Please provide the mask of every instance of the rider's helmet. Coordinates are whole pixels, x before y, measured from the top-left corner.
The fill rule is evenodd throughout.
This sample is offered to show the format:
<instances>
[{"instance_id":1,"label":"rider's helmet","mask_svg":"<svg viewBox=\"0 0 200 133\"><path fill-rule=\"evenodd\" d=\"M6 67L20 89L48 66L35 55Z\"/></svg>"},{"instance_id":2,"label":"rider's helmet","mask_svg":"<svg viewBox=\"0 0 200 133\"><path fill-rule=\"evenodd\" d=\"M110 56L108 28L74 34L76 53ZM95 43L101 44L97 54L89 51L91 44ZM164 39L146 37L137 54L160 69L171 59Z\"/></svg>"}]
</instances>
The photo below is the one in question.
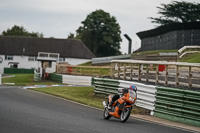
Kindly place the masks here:
<instances>
[{"instance_id":1,"label":"rider's helmet","mask_svg":"<svg viewBox=\"0 0 200 133\"><path fill-rule=\"evenodd\" d=\"M136 92L137 91L137 87L134 85L130 85L130 87L129 88L134 91Z\"/></svg>"}]
</instances>

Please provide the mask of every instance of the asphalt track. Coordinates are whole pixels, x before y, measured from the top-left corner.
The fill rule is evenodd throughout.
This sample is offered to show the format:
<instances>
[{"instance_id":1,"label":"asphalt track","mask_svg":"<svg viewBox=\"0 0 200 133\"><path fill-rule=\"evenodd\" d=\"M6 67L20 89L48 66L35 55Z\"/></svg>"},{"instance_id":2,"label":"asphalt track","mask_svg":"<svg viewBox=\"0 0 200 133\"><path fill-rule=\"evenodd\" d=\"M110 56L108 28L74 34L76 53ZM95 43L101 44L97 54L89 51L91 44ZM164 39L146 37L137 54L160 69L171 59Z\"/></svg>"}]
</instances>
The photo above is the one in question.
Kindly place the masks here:
<instances>
[{"instance_id":1,"label":"asphalt track","mask_svg":"<svg viewBox=\"0 0 200 133\"><path fill-rule=\"evenodd\" d=\"M36 92L29 90L21 89L17 87L6 87L0 86L0 133L130 133L128 132L137 133L188 133L191 131L186 131L184 130L148 122L143 121L131 118L125 123L121 123L118 119L112 118L109 120L104 120L102 115L103 111L84 106L65 100L58 98L46 95Z\"/></svg>"}]
</instances>

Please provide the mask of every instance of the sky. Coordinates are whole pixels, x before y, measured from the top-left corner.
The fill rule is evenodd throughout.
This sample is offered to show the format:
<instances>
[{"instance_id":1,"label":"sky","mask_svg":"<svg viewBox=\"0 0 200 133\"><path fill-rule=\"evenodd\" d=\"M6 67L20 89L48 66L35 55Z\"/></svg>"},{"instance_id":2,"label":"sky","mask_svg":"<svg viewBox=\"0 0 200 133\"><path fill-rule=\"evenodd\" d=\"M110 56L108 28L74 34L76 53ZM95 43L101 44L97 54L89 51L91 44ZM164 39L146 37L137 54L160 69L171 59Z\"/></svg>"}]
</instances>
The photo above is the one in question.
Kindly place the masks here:
<instances>
[{"instance_id":1,"label":"sky","mask_svg":"<svg viewBox=\"0 0 200 133\"><path fill-rule=\"evenodd\" d=\"M132 40L132 52L140 47L141 42L139 38L136 34L138 32L149 30L154 28L158 26L156 23L151 23L151 19L148 17L159 17L157 7L161 5L161 3L168 4L172 2L172 0L0 0L0 34L9 28L11 28L15 25L22 26L29 32L36 32L43 33L44 37L47 38L51 37L64 39L68 37L69 33L72 33L76 34L76 30L81 26L82 26L81 22L84 21L88 14L96 10L101 9L108 13L112 16L115 16L121 28L121 37L122 39L120 52L124 53L128 53L128 40L124 36L126 33ZM194 2L199 3L199 0L184 0L190 2ZM175 0L180 1L182 0Z\"/></svg>"}]
</instances>

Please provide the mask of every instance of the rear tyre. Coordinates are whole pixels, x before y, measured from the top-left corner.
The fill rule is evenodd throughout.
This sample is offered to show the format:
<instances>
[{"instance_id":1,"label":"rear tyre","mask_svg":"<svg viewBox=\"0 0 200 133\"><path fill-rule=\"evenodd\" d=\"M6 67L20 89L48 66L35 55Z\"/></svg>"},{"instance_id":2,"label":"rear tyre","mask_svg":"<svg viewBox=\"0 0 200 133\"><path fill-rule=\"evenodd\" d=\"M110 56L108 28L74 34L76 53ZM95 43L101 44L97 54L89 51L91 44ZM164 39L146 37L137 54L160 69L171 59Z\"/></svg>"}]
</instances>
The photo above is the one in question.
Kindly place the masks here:
<instances>
[{"instance_id":1,"label":"rear tyre","mask_svg":"<svg viewBox=\"0 0 200 133\"><path fill-rule=\"evenodd\" d=\"M120 121L123 122L127 121L128 117L129 118L131 111L131 107L128 107L124 109L121 113L120 117Z\"/></svg>"},{"instance_id":2,"label":"rear tyre","mask_svg":"<svg viewBox=\"0 0 200 133\"><path fill-rule=\"evenodd\" d=\"M110 115L108 110L105 108L103 115L104 119L108 119L107 120L111 118L111 115Z\"/></svg>"}]
</instances>

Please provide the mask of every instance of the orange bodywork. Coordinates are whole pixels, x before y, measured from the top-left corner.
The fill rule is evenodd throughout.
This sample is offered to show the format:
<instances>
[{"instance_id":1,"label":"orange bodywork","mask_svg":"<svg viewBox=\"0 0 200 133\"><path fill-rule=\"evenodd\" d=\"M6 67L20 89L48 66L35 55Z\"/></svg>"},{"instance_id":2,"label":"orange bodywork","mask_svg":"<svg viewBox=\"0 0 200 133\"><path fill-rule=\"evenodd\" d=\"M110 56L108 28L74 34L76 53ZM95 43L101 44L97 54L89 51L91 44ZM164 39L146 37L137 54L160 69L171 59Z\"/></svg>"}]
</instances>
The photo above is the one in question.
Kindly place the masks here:
<instances>
[{"instance_id":1,"label":"orange bodywork","mask_svg":"<svg viewBox=\"0 0 200 133\"><path fill-rule=\"evenodd\" d=\"M116 106L115 108L115 112L109 112L109 114L117 118L121 118L120 117L118 113L120 109Z\"/></svg>"},{"instance_id":2,"label":"orange bodywork","mask_svg":"<svg viewBox=\"0 0 200 133\"><path fill-rule=\"evenodd\" d=\"M127 102L131 104L135 102L130 101L129 98L129 93L125 93L123 97L119 98L112 106L115 106L117 102L121 104L124 104L122 103ZM120 116L118 112L120 111L118 110L122 110L120 108L116 106L115 109L115 111L113 112L109 112L109 114L117 118L120 118ZM124 108L131 107L130 105L126 105L126 107Z\"/></svg>"}]
</instances>

